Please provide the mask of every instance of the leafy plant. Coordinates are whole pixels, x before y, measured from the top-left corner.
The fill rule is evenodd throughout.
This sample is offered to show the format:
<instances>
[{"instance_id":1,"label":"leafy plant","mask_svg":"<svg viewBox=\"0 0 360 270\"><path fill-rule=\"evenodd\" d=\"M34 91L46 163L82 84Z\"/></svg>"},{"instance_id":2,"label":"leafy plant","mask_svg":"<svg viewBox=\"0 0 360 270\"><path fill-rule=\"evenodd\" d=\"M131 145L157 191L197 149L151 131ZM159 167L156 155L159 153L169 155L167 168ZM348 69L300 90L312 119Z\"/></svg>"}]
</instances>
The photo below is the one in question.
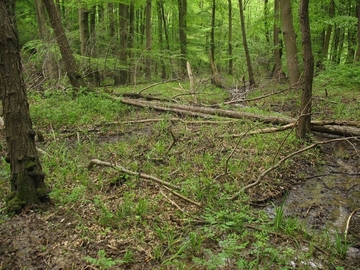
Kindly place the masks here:
<instances>
[{"instance_id":1,"label":"leafy plant","mask_svg":"<svg viewBox=\"0 0 360 270\"><path fill-rule=\"evenodd\" d=\"M84 257L84 260L95 266L99 267L101 269L108 269L118 264L122 264L125 262L122 260L113 260L112 258L108 258L107 259L105 250L99 250L97 256L97 258L89 257L90 256Z\"/></svg>"}]
</instances>

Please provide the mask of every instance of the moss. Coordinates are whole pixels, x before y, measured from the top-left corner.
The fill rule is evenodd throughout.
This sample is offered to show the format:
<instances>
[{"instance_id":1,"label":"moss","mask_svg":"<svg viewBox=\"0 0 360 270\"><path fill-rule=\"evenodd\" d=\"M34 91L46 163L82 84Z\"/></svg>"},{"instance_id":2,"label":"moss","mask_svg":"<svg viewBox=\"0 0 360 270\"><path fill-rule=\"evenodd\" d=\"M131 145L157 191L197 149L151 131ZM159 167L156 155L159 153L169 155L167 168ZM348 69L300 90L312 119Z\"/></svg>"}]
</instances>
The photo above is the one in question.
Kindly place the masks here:
<instances>
[{"instance_id":1,"label":"moss","mask_svg":"<svg viewBox=\"0 0 360 270\"><path fill-rule=\"evenodd\" d=\"M37 191L37 195L39 199L42 199L47 197L49 193L49 190L45 187L41 188L37 188L36 193Z\"/></svg>"},{"instance_id":2,"label":"moss","mask_svg":"<svg viewBox=\"0 0 360 270\"><path fill-rule=\"evenodd\" d=\"M30 162L27 162L26 167L27 170L32 170L36 165L36 163L32 161L28 161Z\"/></svg>"},{"instance_id":3,"label":"moss","mask_svg":"<svg viewBox=\"0 0 360 270\"><path fill-rule=\"evenodd\" d=\"M20 213L21 209L22 210L26 203L18 198L18 196L14 196L12 199L7 202L7 206L6 209L7 213Z\"/></svg>"}]
</instances>

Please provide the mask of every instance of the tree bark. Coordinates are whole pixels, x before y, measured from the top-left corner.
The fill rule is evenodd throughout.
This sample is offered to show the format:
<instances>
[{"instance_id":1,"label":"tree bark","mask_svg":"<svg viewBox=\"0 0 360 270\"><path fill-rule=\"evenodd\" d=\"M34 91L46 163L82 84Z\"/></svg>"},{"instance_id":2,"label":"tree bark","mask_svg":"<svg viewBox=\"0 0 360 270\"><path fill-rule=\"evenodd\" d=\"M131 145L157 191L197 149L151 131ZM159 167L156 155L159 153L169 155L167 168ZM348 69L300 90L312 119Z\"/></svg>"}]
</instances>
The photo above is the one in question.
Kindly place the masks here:
<instances>
[{"instance_id":1,"label":"tree bark","mask_svg":"<svg viewBox=\"0 0 360 270\"><path fill-rule=\"evenodd\" d=\"M357 0L357 6L356 4L357 10L357 45L358 43L355 59L356 61L360 61L360 0Z\"/></svg>"},{"instance_id":2,"label":"tree bark","mask_svg":"<svg viewBox=\"0 0 360 270\"><path fill-rule=\"evenodd\" d=\"M9 1L0 0L0 67L0 97L1 97L5 121L5 132L8 150L8 154L6 161L10 163L11 173L10 180L12 193L8 202L8 211L12 212L21 210L23 206L38 203L46 197L47 193L44 181L45 176L42 170L41 164L37 152L35 142L35 132L33 129L29 111L29 105L27 99L25 85L22 75L22 69L20 55L20 49L15 18L15 1Z\"/></svg>"},{"instance_id":3,"label":"tree bark","mask_svg":"<svg viewBox=\"0 0 360 270\"><path fill-rule=\"evenodd\" d=\"M125 85L128 81L128 59L127 61L128 51L127 47L128 43L128 31L129 9L129 5L120 3L119 6L119 27L120 49L119 47L120 61L121 65L119 73L115 75L115 85Z\"/></svg>"},{"instance_id":4,"label":"tree bark","mask_svg":"<svg viewBox=\"0 0 360 270\"><path fill-rule=\"evenodd\" d=\"M325 34L324 40L323 53L324 60L327 60L328 58L329 49L331 34L333 26L330 24L328 24ZM331 0L329 4L329 17L332 18L335 16L335 5L334 0Z\"/></svg>"},{"instance_id":5,"label":"tree bark","mask_svg":"<svg viewBox=\"0 0 360 270\"><path fill-rule=\"evenodd\" d=\"M81 55L88 55L88 49L87 49L89 41L89 21L88 17L89 13L88 10L83 7L79 7L78 12L79 22L80 42L80 49Z\"/></svg>"},{"instance_id":6,"label":"tree bark","mask_svg":"<svg viewBox=\"0 0 360 270\"><path fill-rule=\"evenodd\" d=\"M233 74L233 61L232 36L232 1L230 0L228 0L228 55L229 59L228 64L228 74L231 75Z\"/></svg>"},{"instance_id":7,"label":"tree bark","mask_svg":"<svg viewBox=\"0 0 360 270\"><path fill-rule=\"evenodd\" d=\"M45 6L53 29L58 43L59 47L64 63L67 73L69 79L72 86L76 89L83 87L87 87L81 75L78 71L78 67L74 57L71 52L70 46L61 23L60 17L57 9L53 1L54 0L42 0Z\"/></svg>"},{"instance_id":8,"label":"tree bark","mask_svg":"<svg viewBox=\"0 0 360 270\"><path fill-rule=\"evenodd\" d=\"M311 124L312 86L314 70L314 58L312 53L311 38L308 9L309 4L309 0L301 0L299 9L300 23L302 38L303 52L305 73L304 76L304 88L302 94L301 104L300 109L300 115L297 127L297 136L301 139L307 139L311 131Z\"/></svg>"},{"instance_id":9,"label":"tree bark","mask_svg":"<svg viewBox=\"0 0 360 270\"><path fill-rule=\"evenodd\" d=\"M36 16L38 25L39 35L40 38L46 45L50 43L50 32L47 27L48 23L47 22L47 16L45 8L41 0L35 0L35 4ZM48 52L48 57L45 57L44 60L43 69L43 73L44 77L48 79L48 81L54 78L56 78L56 66L52 63L56 62L54 60L51 52Z\"/></svg>"},{"instance_id":10,"label":"tree bark","mask_svg":"<svg viewBox=\"0 0 360 270\"><path fill-rule=\"evenodd\" d=\"M290 0L279 0L280 4L282 27L285 44L286 55L287 59L288 72L289 82L290 86L293 86L299 83L300 77L300 72L298 58L297 54L296 35L293 24L293 20L292 11Z\"/></svg>"},{"instance_id":11,"label":"tree bark","mask_svg":"<svg viewBox=\"0 0 360 270\"><path fill-rule=\"evenodd\" d=\"M249 82L250 86L251 86L255 85L255 81L253 73L252 65L247 41L245 23L244 16L243 1L241 0L239 0L240 18L241 24L241 28L243 43L245 54L248 72L249 78Z\"/></svg>"},{"instance_id":12,"label":"tree bark","mask_svg":"<svg viewBox=\"0 0 360 270\"><path fill-rule=\"evenodd\" d=\"M283 81L284 77L284 74L282 68L282 60L281 62L282 54L282 40L279 39L280 31L278 23L279 23L280 19L280 11L279 0L274 0L274 24L273 29L274 61L274 66L272 72L272 77L279 82Z\"/></svg>"},{"instance_id":13,"label":"tree bark","mask_svg":"<svg viewBox=\"0 0 360 270\"><path fill-rule=\"evenodd\" d=\"M186 74L186 67L187 57L186 53L187 49L187 43L186 26L186 22L187 4L187 0L178 0L179 18L179 38L181 59L180 60L180 77L185 78Z\"/></svg>"},{"instance_id":14,"label":"tree bark","mask_svg":"<svg viewBox=\"0 0 360 270\"><path fill-rule=\"evenodd\" d=\"M146 52L147 50L145 69L145 76L147 80L150 80L151 78L151 59L150 54L152 45L151 30L151 3L152 5L151 0L147 0L146 3L146 15L145 22L146 42Z\"/></svg>"},{"instance_id":15,"label":"tree bark","mask_svg":"<svg viewBox=\"0 0 360 270\"><path fill-rule=\"evenodd\" d=\"M209 118L213 115L223 117L239 119L245 119L255 121L259 121L267 124L282 125L296 124L297 119L291 118L271 116L239 111L225 110L205 107L184 105L170 103L141 101L133 99L112 97L113 99L121 101L124 104L145 108L151 108L160 111L171 112L183 115L187 115L197 117ZM360 123L355 121L342 122L326 121L311 121L311 130L326 133L343 136L355 136L360 137Z\"/></svg>"}]
</instances>

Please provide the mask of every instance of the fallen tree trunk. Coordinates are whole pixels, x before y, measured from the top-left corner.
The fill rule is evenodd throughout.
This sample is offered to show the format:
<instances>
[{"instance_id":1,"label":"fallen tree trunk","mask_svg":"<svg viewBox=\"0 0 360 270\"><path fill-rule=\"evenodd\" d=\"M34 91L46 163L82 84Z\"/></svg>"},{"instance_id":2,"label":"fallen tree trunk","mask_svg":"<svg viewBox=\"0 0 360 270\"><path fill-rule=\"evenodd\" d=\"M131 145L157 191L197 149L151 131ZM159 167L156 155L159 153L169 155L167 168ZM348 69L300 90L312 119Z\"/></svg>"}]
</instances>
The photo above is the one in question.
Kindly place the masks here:
<instances>
[{"instance_id":1,"label":"fallen tree trunk","mask_svg":"<svg viewBox=\"0 0 360 270\"><path fill-rule=\"evenodd\" d=\"M158 103L124 98L120 98L120 101L125 104L145 108L151 108L160 111L166 111L180 114L206 118L211 118L215 116L225 117L239 119L244 119L262 122L266 124L283 125L295 124L298 119L275 116L269 116L246 112L240 111L226 110L214 108L166 103ZM339 122L333 121L311 121L311 130L319 132L343 136L360 136L360 122L354 121L343 121Z\"/></svg>"}]
</instances>

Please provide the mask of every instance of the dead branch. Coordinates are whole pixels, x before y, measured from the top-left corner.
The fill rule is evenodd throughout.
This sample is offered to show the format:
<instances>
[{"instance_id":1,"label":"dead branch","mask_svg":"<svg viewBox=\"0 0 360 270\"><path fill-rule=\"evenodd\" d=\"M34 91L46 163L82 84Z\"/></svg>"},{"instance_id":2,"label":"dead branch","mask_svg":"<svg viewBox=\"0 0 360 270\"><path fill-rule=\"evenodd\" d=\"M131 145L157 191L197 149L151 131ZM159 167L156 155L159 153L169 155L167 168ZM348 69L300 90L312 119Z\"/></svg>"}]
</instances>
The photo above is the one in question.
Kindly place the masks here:
<instances>
[{"instance_id":1,"label":"dead branch","mask_svg":"<svg viewBox=\"0 0 360 270\"><path fill-rule=\"evenodd\" d=\"M138 92L139 95L144 91L155 86L166 83L176 81L179 79L171 79L169 80L168 80L160 82L154 83L142 89Z\"/></svg>"},{"instance_id":2,"label":"dead branch","mask_svg":"<svg viewBox=\"0 0 360 270\"><path fill-rule=\"evenodd\" d=\"M226 102L223 103L227 105L236 103L241 102L247 102L254 101L262 99L278 94L282 93L286 91L287 91L291 90L289 88L282 90L267 94L257 97L249 99L234 100ZM246 94L245 92L244 95Z\"/></svg>"},{"instance_id":3,"label":"dead branch","mask_svg":"<svg viewBox=\"0 0 360 270\"><path fill-rule=\"evenodd\" d=\"M165 186L163 187L173 194L178 197L190 203L199 207L203 207L202 206L201 204L186 197L169 188Z\"/></svg>"},{"instance_id":4,"label":"dead branch","mask_svg":"<svg viewBox=\"0 0 360 270\"><path fill-rule=\"evenodd\" d=\"M169 131L173 140L171 144L168 148L166 152L166 154L168 154L177 141L177 139L174 134L171 127L169 127Z\"/></svg>"},{"instance_id":5,"label":"dead branch","mask_svg":"<svg viewBox=\"0 0 360 270\"><path fill-rule=\"evenodd\" d=\"M227 110L221 110L223 109L205 107L175 104L168 103L162 104L151 102L122 98L121 102L125 104L147 108L152 108L161 111L168 111L185 115L188 115L206 118L212 118L214 115L224 117L239 119L246 119L254 121L260 121L267 124L282 125L287 125L298 121L297 119L282 117L262 115L258 114L241 111ZM349 137L356 136L360 136L360 122L353 121L347 122L351 125L344 125L343 122L335 122L313 121L311 127L313 131L315 131Z\"/></svg>"},{"instance_id":6,"label":"dead branch","mask_svg":"<svg viewBox=\"0 0 360 270\"><path fill-rule=\"evenodd\" d=\"M94 165L109 167L110 167L121 172L131 175L137 176L141 178L153 181L164 186L165 186L178 190L180 190L180 187L169 183L159 179L153 176L138 172L131 171L127 169L117 165L111 164L113 163L103 161L96 159L92 159L89 164L88 166L88 170L90 170L92 169Z\"/></svg>"},{"instance_id":7,"label":"dead branch","mask_svg":"<svg viewBox=\"0 0 360 270\"><path fill-rule=\"evenodd\" d=\"M190 199L178 193L171 189L173 189L180 190L181 188L180 187L164 181L156 177L142 173L129 170L118 165L113 164L109 162L102 161L97 159L92 159L87 167L90 171L94 166L95 165L109 167L121 172L131 175L137 176L144 179L153 181L161 185L166 189L172 193L180 198L189 202L201 208L201 204Z\"/></svg>"},{"instance_id":8,"label":"dead branch","mask_svg":"<svg viewBox=\"0 0 360 270\"><path fill-rule=\"evenodd\" d=\"M295 123L291 123L283 126L270 128L264 128L256 130L251 132L247 132L238 134L224 135L219 136L220 138L229 137L235 138L237 137L241 137L245 135L253 135L258 134L273 133L278 132L290 129L295 126Z\"/></svg>"},{"instance_id":9,"label":"dead branch","mask_svg":"<svg viewBox=\"0 0 360 270\"><path fill-rule=\"evenodd\" d=\"M345 240L346 241L349 228L350 222L352 217L356 212L360 211L360 208L358 208L354 210L349 216L346 223L346 227L344 232L344 236Z\"/></svg>"},{"instance_id":10,"label":"dead branch","mask_svg":"<svg viewBox=\"0 0 360 270\"><path fill-rule=\"evenodd\" d=\"M348 141L352 139L359 139L359 137L348 137L344 138L339 138L315 143L301 149L290 154L283 158L275 164L275 165L264 171L259 175L256 181L244 187L237 193L228 199L232 200L236 199L239 196L244 192L249 189L259 184L260 184L261 181L267 174L276 169L283 163L287 160L299 154L307 151L319 145L335 142L340 141Z\"/></svg>"}]
</instances>

